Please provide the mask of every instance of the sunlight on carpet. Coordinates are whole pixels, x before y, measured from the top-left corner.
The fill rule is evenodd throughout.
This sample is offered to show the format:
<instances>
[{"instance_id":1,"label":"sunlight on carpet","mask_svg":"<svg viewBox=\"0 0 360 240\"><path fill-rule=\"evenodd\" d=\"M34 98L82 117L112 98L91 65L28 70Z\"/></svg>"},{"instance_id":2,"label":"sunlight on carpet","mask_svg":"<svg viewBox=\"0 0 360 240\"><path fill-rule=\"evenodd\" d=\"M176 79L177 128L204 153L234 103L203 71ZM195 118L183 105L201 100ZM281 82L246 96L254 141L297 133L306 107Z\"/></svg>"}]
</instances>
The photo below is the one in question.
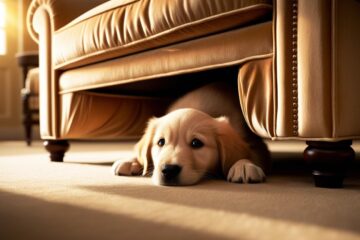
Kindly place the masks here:
<instances>
[{"instance_id":1,"label":"sunlight on carpet","mask_svg":"<svg viewBox=\"0 0 360 240\"><path fill-rule=\"evenodd\" d=\"M351 240L360 239L360 184L358 178L350 178L345 189L319 189L312 186L311 177L306 174L292 174L291 168L289 174L277 174L270 176L265 184L245 185L232 184L219 180L207 180L196 186L184 187L161 187L153 186L149 178L137 177L120 177L111 175L110 170L111 163L116 160L131 157L134 142L124 143L112 142L106 143L73 142L63 164L50 162L40 142L36 142L33 147L27 147L21 142L0 142L0 223L4 239L24 238L29 239L64 239L68 238L105 239L142 239L146 237L152 239L294 239L337 239ZM295 157L301 157L302 145L291 143L284 148ZM270 146L275 151L280 146Z\"/></svg>"}]
</instances>

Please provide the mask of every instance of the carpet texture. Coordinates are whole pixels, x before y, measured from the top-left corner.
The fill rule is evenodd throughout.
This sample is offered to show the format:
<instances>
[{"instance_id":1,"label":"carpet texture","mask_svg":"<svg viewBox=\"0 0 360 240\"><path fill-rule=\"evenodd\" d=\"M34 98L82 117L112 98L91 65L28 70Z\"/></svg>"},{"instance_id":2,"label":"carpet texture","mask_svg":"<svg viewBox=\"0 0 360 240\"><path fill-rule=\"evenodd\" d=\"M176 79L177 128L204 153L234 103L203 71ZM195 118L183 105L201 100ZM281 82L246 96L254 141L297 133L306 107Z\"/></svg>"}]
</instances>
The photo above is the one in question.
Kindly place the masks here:
<instances>
[{"instance_id":1,"label":"carpet texture","mask_svg":"<svg viewBox=\"0 0 360 240\"><path fill-rule=\"evenodd\" d=\"M23 142L0 142L0 239L174 239L315 239L360 239L360 165L358 159L354 164L345 183L345 189L323 189L313 187L312 179L301 159L301 152L305 146L298 143L280 144L275 142L270 145L274 158L274 166L273 173L264 184L242 185L229 183L219 180L207 180L196 186L184 187L163 187L153 186L149 178L137 177L119 177L110 175L110 166L113 161L130 155L133 143L110 142L100 143L72 143L64 163L54 163L50 161L40 142L36 142L33 147L26 147ZM358 144L354 148L359 151Z\"/></svg>"}]
</instances>

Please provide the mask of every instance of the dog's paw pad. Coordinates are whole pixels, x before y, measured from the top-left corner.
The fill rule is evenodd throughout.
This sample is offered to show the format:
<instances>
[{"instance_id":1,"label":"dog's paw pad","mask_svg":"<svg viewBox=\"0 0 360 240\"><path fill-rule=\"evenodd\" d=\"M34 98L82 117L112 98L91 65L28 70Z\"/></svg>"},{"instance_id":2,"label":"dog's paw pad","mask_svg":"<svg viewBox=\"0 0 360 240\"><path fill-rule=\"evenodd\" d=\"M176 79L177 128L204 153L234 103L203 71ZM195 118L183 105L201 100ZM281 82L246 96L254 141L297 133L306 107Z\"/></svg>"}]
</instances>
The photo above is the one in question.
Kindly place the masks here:
<instances>
[{"instance_id":1,"label":"dog's paw pad","mask_svg":"<svg viewBox=\"0 0 360 240\"><path fill-rule=\"evenodd\" d=\"M113 163L111 170L113 174L121 176L126 176L141 175L142 171L142 168L140 164L136 161L129 161L117 160L117 161Z\"/></svg>"},{"instance_id":2,"label":"dog's paw pad","mask_svg":"<svg viewBox=\"0 0 360 240\"><path fill-rule=\"evenodd\" d=\"M228 181L236 183L255 183L264 182L265 180L265 175L262 169L246 159L244 159L237 161L230 169L227 178Z\"/></svg>"}]
</instances>

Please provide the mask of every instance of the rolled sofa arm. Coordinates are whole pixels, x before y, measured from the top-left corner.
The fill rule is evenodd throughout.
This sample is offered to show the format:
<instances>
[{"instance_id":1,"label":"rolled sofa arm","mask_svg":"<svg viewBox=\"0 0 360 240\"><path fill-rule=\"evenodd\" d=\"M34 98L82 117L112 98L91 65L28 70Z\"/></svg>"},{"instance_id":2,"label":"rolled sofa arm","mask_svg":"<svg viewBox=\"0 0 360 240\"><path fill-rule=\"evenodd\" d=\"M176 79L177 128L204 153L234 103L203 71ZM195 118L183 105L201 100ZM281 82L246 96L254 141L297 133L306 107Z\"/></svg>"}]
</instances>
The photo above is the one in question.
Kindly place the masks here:
<instances>
[{"instance_id":1,"label":"rolled sofa arm","mask_svg":"<svg viewBox=\"0 0 360 240\"><path fill-rule=\"evenodd\" d=\"M76 18L82 13L106 1L104 0L93 0L81 1L81 3L71 0L33 0L29 6L27 13L27 24L28 30L33 39L39 44L39 90L40 128L41 137L45 139L57 139L59 132L59 119L58 112L57 75L53 67L52 40L54 32L65 24Z\"/></svg>"},{"instance_id":2,"label":"rolled sofa arm","mask_svg":"<svg viewBox=\"0 0 360 240\"><path fill-rule=\"evenodd\" d=\"M36 16L39 11L46 11L48 15L52 22L54 32L55 31L68 23L85 12L108 0L83 0L79 1L69 0L33 0L29 6L27 13L27 27L30 34L35 41L38 41L38 32L39 24L41 24Z\"/></svg>"}]
</instances>

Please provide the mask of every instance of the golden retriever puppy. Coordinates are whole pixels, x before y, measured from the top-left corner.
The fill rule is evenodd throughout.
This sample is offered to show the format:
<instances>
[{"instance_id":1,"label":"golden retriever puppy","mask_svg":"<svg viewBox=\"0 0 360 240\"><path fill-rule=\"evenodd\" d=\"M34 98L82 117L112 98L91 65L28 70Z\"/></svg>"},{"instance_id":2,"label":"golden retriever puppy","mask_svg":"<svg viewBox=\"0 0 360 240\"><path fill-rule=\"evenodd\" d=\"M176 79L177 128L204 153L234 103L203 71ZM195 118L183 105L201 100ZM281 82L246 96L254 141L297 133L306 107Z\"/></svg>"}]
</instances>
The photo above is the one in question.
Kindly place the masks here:
<instances>
[{"instance_id":1,"label":"golden retriever puppy","mask_svg":"<svg viewBox=\"0 0 360 240\"><path fill-rule=\"evenodd\" d=\"M175 102L169 109L169 113L163 117L150 119L144 135L135 147L136 157L127 161L119 160L113 164L112 170L115 175L152 175L152 181L158 185L189 185L196 184L205 177L212 176L222 176L231 182L242 183L252 183L263 182L270 163L270 156L266 146L263 141L249 130L242 115L236 91L229 83L218 82L204 86L185 95Z\"/></svg>"}]
</instances>

